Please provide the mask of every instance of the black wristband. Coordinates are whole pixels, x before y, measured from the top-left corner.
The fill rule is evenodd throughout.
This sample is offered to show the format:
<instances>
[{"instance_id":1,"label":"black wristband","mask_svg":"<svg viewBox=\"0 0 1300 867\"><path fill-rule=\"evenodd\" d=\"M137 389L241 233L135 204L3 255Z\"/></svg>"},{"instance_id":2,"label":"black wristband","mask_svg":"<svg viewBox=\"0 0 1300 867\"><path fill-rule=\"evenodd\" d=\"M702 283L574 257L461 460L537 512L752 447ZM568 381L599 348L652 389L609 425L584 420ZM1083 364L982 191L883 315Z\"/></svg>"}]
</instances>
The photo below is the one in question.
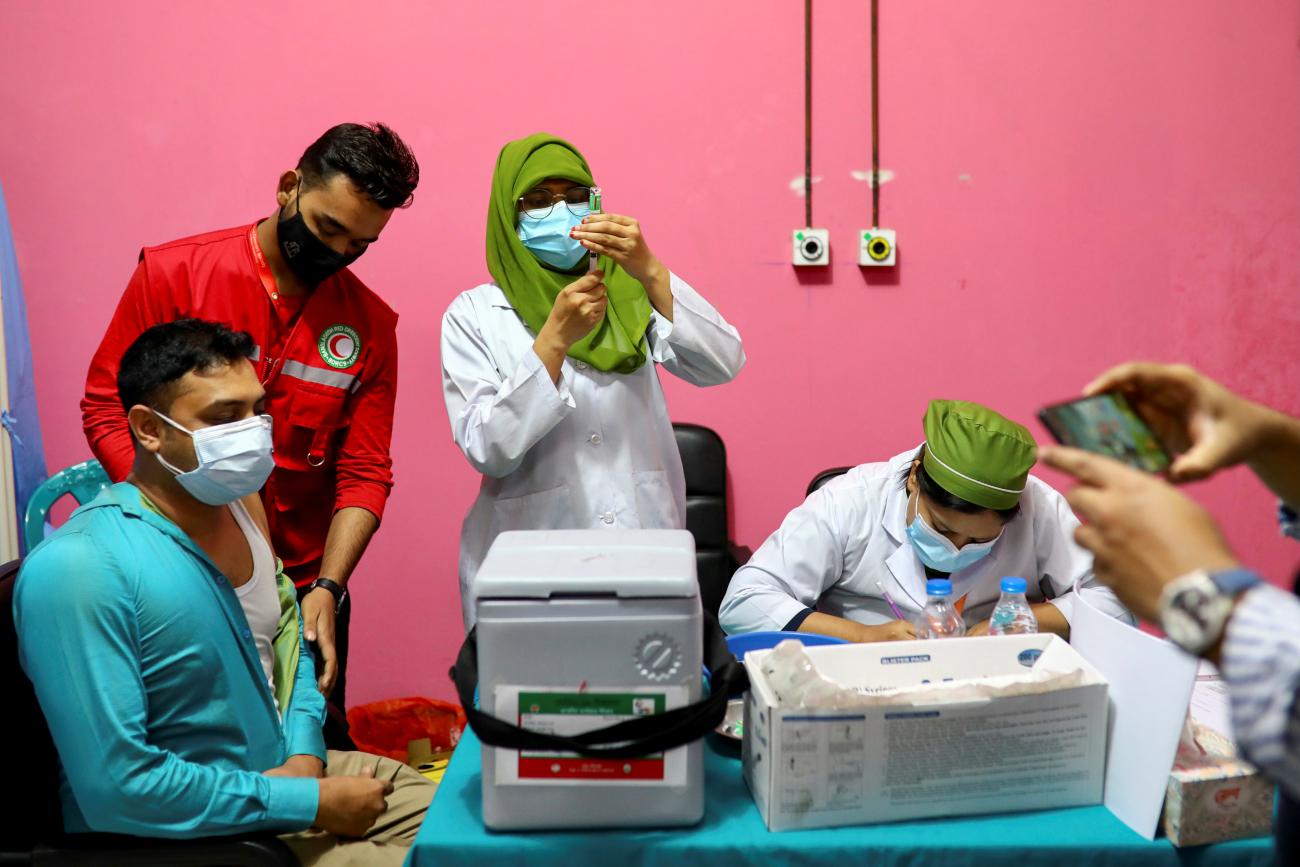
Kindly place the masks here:
<instances>
[{"instance_id":1,"label":"black wristband","mask_svg":"<svg viewBox=\"0 0 1300 867\"><path fill-rule=\"evenodd\" d=\"M346 589L338 583L328 578L319 577L310 584L309 590L313 590L319 588L323 588L330 592L334 598L336 603L336 613L347 594Z\"/></svg>"}]
</instances>

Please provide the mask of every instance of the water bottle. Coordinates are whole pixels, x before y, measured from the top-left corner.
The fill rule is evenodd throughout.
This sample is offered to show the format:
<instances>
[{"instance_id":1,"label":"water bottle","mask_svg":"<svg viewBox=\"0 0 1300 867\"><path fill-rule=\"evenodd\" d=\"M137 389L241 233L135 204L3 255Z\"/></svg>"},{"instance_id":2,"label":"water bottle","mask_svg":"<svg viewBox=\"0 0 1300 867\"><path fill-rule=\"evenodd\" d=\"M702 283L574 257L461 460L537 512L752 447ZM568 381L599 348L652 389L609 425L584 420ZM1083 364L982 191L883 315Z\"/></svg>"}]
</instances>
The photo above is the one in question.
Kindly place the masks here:
<instances>
[{"instance_id":1,"label":"water bottle","mask_svg":"<svg viewBox=\"0 0 1300 867\"><path fill-rule=\"evenodd\" d=\"M926 583L927 603L915 621L916 638L923 639L960 637L965 635L966 629L965 623L951 601L952 591L951 581L944 579L930 579Z\"/></svg>"},{"instance_id":2,"label":"water bottle","mask_svg":"<svg viewBox=\"0 0 1300 867\"><path fill-rule=\"evenodd\" d=\"M1038 629L1037 621L1027 601L1025 594L1027 584L1025 579L1016 577L1004 577L1000 582L1001 596L992 613L989 630L989 635L1003 635L1036 633Z\"/></svg>"}]
</instances>

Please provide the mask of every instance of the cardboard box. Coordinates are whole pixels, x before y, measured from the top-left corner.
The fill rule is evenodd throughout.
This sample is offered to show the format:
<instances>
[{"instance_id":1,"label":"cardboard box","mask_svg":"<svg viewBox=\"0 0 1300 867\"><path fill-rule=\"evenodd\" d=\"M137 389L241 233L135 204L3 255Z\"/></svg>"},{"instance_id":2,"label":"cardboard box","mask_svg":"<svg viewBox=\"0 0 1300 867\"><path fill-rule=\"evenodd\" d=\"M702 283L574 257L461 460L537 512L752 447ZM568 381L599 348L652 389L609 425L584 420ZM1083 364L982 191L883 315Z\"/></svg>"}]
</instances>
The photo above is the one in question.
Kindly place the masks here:
<instances>
[{"instance_id":1,"label":"cardboard box","mask_svg":"<svg viewBox=\"0 0 1300 867\"><path fill-rule=\"evenodd\" d=\"M1024 673L1035 665L1078 673L1076 685L1029 694L944 703L923 698L904 705L876 705L839 709L780 708L760 665L769 650L745 654L752 685L746 704L743 750L743 773L766 825L772 831L1096 804L1102 802L1108 715L1106 680L1068 644L1051 634L813 647L805 649L819 673L863 692Z\"/></svg>"},{"instance_id":2,"label":"cardboard box","mask_svg":"<svg viewBox=\"0 0 1300 867\"><path fill-rule=\"evenodd\" d=\"M1228 738L1203 725L1194 723L1195 741L1204 752L1180 750L1168 782L1163 823L1166 836L1176 847L1193 846L1244 838L1266 836L1271 833L1275 792L1274 786L1258 773L1254 766L1238 758L1234 746Z\"/></svg>"}]
</instances>

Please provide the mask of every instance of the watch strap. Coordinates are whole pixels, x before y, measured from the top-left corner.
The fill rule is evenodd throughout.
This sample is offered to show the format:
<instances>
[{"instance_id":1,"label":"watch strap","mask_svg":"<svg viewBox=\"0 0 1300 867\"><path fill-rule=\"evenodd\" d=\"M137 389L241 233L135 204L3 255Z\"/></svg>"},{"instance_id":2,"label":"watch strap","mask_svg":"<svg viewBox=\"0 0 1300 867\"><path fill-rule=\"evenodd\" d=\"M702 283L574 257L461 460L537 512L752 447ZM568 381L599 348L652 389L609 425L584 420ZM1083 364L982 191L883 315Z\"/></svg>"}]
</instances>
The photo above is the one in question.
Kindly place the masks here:
<instances>
[{"instance_id":1,"label":"watch strap","mask_svg":"<svg viewBox=\"0 0 1300 867\"><path fill-rule=\"evenodd\" d=\"M1261 579L1258 574L1248 569L1242 568L1234 568L1215 572L1210 575L1212 581L1219 590L1226 595L1234 596L1260 583Z\"/></svg>"},{"instance_id":2,"label":"watch strap","mask_svg":"<svg viewBox=\"0 0 1300 867\"><path fill-rule=\"evenodd\" d=\"M317 577L310 586L310 589L324 588L333 595L336 603L336 609L341 606L343 601L347 594L346 588L342 585L330 579L322 577Z\"/></svg>"}]
</instances>

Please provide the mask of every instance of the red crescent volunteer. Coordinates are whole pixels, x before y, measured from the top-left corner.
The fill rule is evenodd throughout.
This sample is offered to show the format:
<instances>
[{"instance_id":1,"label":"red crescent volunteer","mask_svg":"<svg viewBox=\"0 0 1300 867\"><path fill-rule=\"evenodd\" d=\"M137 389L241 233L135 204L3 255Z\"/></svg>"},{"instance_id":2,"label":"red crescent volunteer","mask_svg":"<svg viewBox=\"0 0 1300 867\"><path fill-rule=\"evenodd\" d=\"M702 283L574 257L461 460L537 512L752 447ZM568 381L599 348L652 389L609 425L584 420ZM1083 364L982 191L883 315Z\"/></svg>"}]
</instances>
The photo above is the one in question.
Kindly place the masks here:
<instances>
[{"instance_id":1,"label":"red crescent volunteer","mask_svg":"<svg viewBox=\"0 0 1300 867\"><path fill-rule=\"evenodd\" d=\"M252 360L266 392L266 412L273 418L274 469L261 493L276 553L298 588L307 635L322 645L321 687L342 709L347 642L347 582L382 515L393 480L389 453L397 378L396 313L346 268L374 242L394 209L408 203L419 174L412 154L388 127L343 124L328 131L305 152L296 169L282 173L277 191L278 211L268 219L145 249L90 366L82 405L84 430L92 450L115 482L131 469L134 447L117 387L118 362L126 348L148 327L182 318L207 319L250 334L257 346Z\"/></svg>"},{"instance_id":2,"label":"red crescent volunteer","mask_svg":"<svg viewBox=\"0 0 1300 867\"><path fill-rule=\"evenodd\" d=\"M245 226L191 237L145 250L91 365L82 407L86 434L93 450L112 479L119 480L129 472L134 449L116 387L117 363L125 349L149 326L182 318L200 318L250 333L257 346L253 362L267 394L266 412L273 418L274 470L262 492L277 554L298 587L316 579L332 514L338 509L356 505L381 518L392 481L389 449L397 374L395 328L398 314L346 269L325 280L308 297L280 297L256 238L255 226Z\"/></svg>"}]
</instances>

